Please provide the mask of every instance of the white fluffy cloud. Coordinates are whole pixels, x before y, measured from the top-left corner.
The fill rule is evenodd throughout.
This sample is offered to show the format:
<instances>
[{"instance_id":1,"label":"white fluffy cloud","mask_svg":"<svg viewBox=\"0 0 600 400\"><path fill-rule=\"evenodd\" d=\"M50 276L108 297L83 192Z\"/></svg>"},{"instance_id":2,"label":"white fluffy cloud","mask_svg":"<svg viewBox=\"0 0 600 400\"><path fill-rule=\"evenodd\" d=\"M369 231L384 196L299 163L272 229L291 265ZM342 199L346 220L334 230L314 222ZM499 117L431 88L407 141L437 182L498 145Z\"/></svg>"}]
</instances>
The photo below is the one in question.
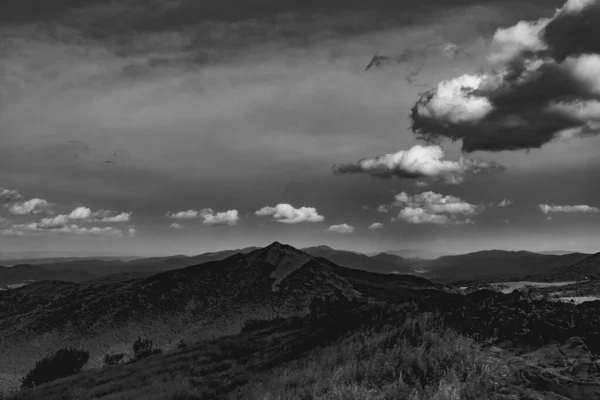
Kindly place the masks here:
<instances>
[{"instance_id":1,"label":"white fluffy cloud","mask_svg":"<svg viewBox=\"0 0 600 400\"><path fill-rule=\"evenodd\" d=\"M179 224L180 223L173 222L170 226L170 228L175 229L183 229L183 225Z\"/></svg>"},{"instance_id":2,"label":"white fluffy cloud","mask_svg":"<svg viewBox=\"0 0 600 400\"><path fill-rule=\"evenodd\" d=\"M8 202L22 199L23 197L17 190L0 187L0 199L1 199Z\"/></svg>"},{"instance_id":3,"label":"white fluffy cloud","mask_svg":"<svg viewBox=\"0 0 600 400\"><path fill-rule=\"evenodd\" d=\"M27 224L20 224L14 225L9 229L3 231L2 234L22 236L29 234L46 234L51 233L75 235L87 235L113 237L123 237L123 231L110 226L104 227L82 227L76 224L64 225L52 225L52 222L49 218L48 221L35 222Z\"/></svg>"},{"instance_id":4,"label":"white fluffy cloud","mask_svg":"<svg viewBox=\"0 0 600 400\"><path fill-rule=\"evenodd\" d=\"M272 216L275 221L287 224L309 223L324 222L324 217L318 214L317 209L310 207L295 208L289 204L279 204L274 207L267 206L255 212L255 215L260 216Z\"/></svg>"},{"instance_id":5,"label":"white fluffy cloud","mask_svg":"<svg viewBox=\"0 0 600 400\"><path fill-rule=\"evenodd\" d=\"M385 228L383 227L385 226L381 223L377 222L372 224L367 228L370 230L377 230Z\"/></svg>"},{"instance_id":6,"label":"white fluffy cloud","mask_svg":"<svg viewBox=\"0 0 600 400\"><path fill-rule=\"evenodd\" d=\"M191 210L176 212L174 213L169 211L166 215L168 218L177 219L194 219L198 217L199 213L197 210L189 209Z\"/></svg>"},{"instance_id":7,"label":"white fluffy cloud","mask_svg":"<svg viewBox=\"0 0 600 400\"><path fill-rule=\"evenodd\" d=\"M38 214L43 212L49 208L51 204L45 200L37 198L33 198L24 202L19 202L8 205L8 209L11 214L15 215L19 215Z\"/></svg>"},{"instance_id":8,"label":"white fluffy cloud","mask_svg":"<svg viewBox=\"0 0 600 400\"><path fill-rule=\"evenodd\" d=\"M169 211L166 215L166 217L178 220L187 220L199 218L203 219L203 224L210 225L236 225L240 219L239 212L236 210L230 210L222 212L216 212L210 208L206 208L199 211L192 209L186 211L174 212ZM171 228L179 229L181 225L175 223L170 226Z\"/></svg>"},{"instance_id":9,"label":"white fluffy cloud","mask_svg":"<svg viewBox=\"0 0 600 400\"><path fill-rule=\"evenodd\" d=\"M564 213L600 213L600 208L594 207L587 205L558 205L538 204L539 208L544 214L561 212Z\"/></svg>"},{"instance_id":10,"label":"white fluffy cloud","mask_svg":"<svg viewBox=\"0 0 600 400\"><path fill-rule=\"evenodd\" d=\"M82 220L89 219L92 215L92 210L86 207L78 207L72 211L68 216L69 219L76 220Z\"/></svg>"},{"instance_id":11,"label":"white fluffy cloud","mask_svg":"<svg viewBox=\"0 0 600 400\"><path fill-rule=\"evenodd\" d=\"M132 214L132 212L126 213L128 212L123 212L119 214L114 216L107 216L102 218L100 222L109 223L122 223L129 222L131 218Z\"/></svg>"},{"instance_id":12,"label":"white fluffy cloud","mask_svg":"<svg viewBox=\"0 0 600 400\"><path fill-rule=\"evenodd\" d=\"M410 179L420 179L425 178L450 184L457 184L462 183L467 175L488 172L501 171L502 167L496 163L470 159L462 156L456 161L445 159L446 153L443 148L437 145L428 146L414 145L411 149L360 160L354 164L334 165L334 172L338 174L349 174L362 173L382 178L389 178L393 176Z\"/></svg>"},{"instance_id":13,"label":"white fluffy cloud","mask_svg":"<svg viewBox=\"0 0 600 400\"><path fill-rule=\"evenodd\" d=\"M203 219L203 224L210 225L227 225L232 226L237 224L240 218L237 210L230 210L222 212L216 212L211 209L203 209L200 213Z\"/></svg>"},{"instance_id":14,"label":"white fluffy cloud","mask_svg":"<svg viewBox=\"0 0 600 400\"><path fill-rule=\"evenodd\" d=\"M354 232L354 227L344 223L344 224L337 225L333 225L328 228L327 229L328 232L340 233L345 234Z\"/></svg>"},{"instance_id":15,"label":"white fluffy cloud","mask_svg":"<svg viewBox=\"0 0 600 400\"><path fill-rule=\"evenodd\" d=\"M504 208L509 206L515 203L512 201L508 199L505 199L503 200L497 204L497 207Z\"/></svg>"},{"instance_id":16,"label":"white fluffy cloud","mask_svg":"<svg viewBox=\"0 0 600 400\"><path fill-rule=\"evenodd\" d=\"M402 192L396 195L393 206L402 208L398 215L397 219L413 224L469 224L473 222L469 217L479 214L483 210L483 206L469 203L455 196L447 196L429 191L417 195L409 196L406 192Z\"/></svg>"}]
</instances>

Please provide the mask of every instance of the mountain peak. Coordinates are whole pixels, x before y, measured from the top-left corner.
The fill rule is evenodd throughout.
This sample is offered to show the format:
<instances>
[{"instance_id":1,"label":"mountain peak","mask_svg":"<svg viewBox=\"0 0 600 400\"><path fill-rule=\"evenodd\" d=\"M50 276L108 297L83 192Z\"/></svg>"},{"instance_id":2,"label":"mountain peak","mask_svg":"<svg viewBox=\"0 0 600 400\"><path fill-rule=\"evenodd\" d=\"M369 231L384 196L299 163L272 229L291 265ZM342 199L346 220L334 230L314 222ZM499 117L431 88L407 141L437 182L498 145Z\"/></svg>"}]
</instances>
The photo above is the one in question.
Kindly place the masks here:
<instances>
[{"instance_id":1,"label":"mountain peak","mask_svg":"<svg viewBox=\"0 0 600 400\"><path fill-rule=\"evenodd\" d=\"M282 244L278 242L273 242L272 244L253 253L251 257L255 260L259 260L275 267L275 268L270 276L276 280L273 284L273 290L277 292L280 283L284 278L301 267L313 257L289 245Z\"/></svg>"}]
</instances>

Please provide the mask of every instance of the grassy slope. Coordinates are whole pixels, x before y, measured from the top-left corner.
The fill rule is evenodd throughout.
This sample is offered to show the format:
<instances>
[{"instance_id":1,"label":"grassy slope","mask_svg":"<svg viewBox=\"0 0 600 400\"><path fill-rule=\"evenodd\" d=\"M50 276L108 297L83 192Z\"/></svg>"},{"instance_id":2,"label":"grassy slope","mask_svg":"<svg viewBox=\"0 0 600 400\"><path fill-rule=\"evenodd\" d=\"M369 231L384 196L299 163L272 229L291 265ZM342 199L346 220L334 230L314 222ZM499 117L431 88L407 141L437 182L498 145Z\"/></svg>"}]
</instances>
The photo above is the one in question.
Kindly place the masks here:
<instances>
[{"instance_id":1,"label":"grassy slope","mask_svg":"<svg viewBox=\"0 0 600 400\"><path fill-rule=\"evenodd\" d=\"M367 313L360 311L341 317L325 316L320 319L296 319L210 342L200 342L183 350L155 356L126 365L119 365L88 371L23 392L11 398L16 399L108 399L112 400L139 399L298 399L305 398L352 399L396 398L429 399L450 399L460 395L462 399L482 399L481 395L492 389L484 356L471 341L449 330L442 330L429 315L404 320L407 308L369 308Z\"/></svg>"}]
</instances>

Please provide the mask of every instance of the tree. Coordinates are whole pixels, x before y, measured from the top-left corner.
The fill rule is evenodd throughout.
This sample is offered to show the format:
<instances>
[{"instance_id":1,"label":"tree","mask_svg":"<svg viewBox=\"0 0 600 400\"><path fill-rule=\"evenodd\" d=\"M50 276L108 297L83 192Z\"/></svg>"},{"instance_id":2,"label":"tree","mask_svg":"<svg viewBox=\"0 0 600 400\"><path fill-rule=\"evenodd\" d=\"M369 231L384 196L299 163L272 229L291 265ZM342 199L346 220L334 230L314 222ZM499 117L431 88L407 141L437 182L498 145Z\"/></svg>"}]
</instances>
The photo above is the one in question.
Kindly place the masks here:
<instances>
[{"instance_id":1,"label":"tree","mask_svg":"<svg viewBox=\"0 0 600 400\"><path fill-rule=\"evenodd\" d=\"M58 351L53 355L46 357L36 363L35 367L27 373L21 382L23 388L29 388L75 374L80 372L89 359L89 352L79 350L71 348L65 348Z\"/></svg>"},{"instance_id":2,"label":"tree","mask_svg":"<svg viewBox=\"0 0 600 400\"><path fill-rule=\"evenodd\" d=\"M160 349L154 349L154 344L152 340L144 338L138 337L138 339L134 342L133 347L134 356L136 360L142 359L154 354L160 353Z\"/></svg>"}]
</instances>

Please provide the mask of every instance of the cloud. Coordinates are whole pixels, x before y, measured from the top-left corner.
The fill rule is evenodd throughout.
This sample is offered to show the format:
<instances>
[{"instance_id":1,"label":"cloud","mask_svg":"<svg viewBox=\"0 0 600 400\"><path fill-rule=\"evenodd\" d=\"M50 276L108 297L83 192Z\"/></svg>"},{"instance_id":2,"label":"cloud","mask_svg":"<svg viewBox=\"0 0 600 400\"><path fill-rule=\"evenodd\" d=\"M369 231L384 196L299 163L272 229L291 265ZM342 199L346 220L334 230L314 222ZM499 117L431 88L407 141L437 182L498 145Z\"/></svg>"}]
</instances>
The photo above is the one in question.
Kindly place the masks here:
<instances>
[{"instance_id":1,"label":"cloud","mask_svg":"<svg viewBox=\"0 0 600 400\"><path fill-rule=\"evenodd\" d=\"M179 224L180 223L173 222L170 226L170 228L175 229L183 229L183 225Z\"/></svg>"},{"instance_id":2,"label":"cloud","mask_svg":"<svg viewBox=\"0 0 600 400\"><path fill-rule=\"evenodd\" d=\"M347 224L342 224L338 225L333 225L328 228L327 229L328 232L340 233L344 234L353 233L355 228Z\"/></svg>"},{"instance_id":3,"label":"cloud","mask_svg":"<svg viewBox=\"0 0 600 400\"><path fill-rule=\"evenodd\" d=\"M46 219L39 222L35 222L26 224L18 224L14 225L3 233L9 235L23 236L29 234L45 234L52 233L74 235L88 235L95 236L118 237L123 237L123 231L112 227L81 227L75 224L67 225L53 224L54 221L50 219Z\"/></svg>"},{"instance_id":4,"label":"cloud","mask_svg":"<svg viewBox=\"0 0 600 400\"><path fill-rule=\"evenodd\" d=\"M385 226L381 223L377 222L372 224L367 228L370 230L374 230L383 229L384 227Z\"/></svg>"},{"instance_id":5,"label":"cloud","mask_svg":"<svg viewBox=\"0 0 600 400\"><path fill-rule=\"evenodd\" d=\"M345 164L333 166L335 174L353 174L362 173L381 178L397 177L401 179L420 179L427 178L449 184L458 184L463 182L466 176L486 172L495 172L503 170L503 167L493 162L489 162L460 157L457 161L445 160L446 153L442 147L436 145L430 146L415 145L411 149L369 158L364 158L353 164Z\"/></svg>"},{"instance_id":6,"label":"cloud","mask_svg":"<svg viewBox=\"0 0 600 400\"><path fill-rule=\"evenodd\" d=\"M403 208L394 220L398 219L411 224L470 224L474 222L468 217L477 215L484 209L484 205L477 205L469 203L455 196L447 196L429 191L417 195L409 196L405 191L395 196L395 201L392 206Z\"/></svg>"},{"instance_id":7,"label":"cloud","mask_svg":"<svg viewBox=\"0 0 600 400\"><path fill-rule=\"evenodd\" d=\"M387 205L380 205L379 207L378 205L377 211L381 213L388 213L389 211L389 206Z\"/></svg>"},{"instance_id":8,"label":"cloud","mask_svg":"<svg viewBox=\"0 0 600 400\"><path fill-rule=\"evenodd\" d=\"M134 228L133 226L128 228L128 234L131 238L132 237L137 235L137 231L135 227Z\"/></svg>"},{"instance_id":9,"label":"cloud","mask_svg":"<svg viewBox=\"0 0 600 400\"><path fill-rule=\"evenodd\" d=\"M24 195L23 197L17 190L0 187L0 199L4 201L5 202L9 202L23 199Z\"/></svg>"},{"instance_id":10,"label":"cloud","mask_svg":"<svg viewBox=\"0 0 600 400\"><path fill-rule=\"evenodd\" d=\"M115 216L109 217L111 216L105 217L101 218L101 222L108 223L122 223L129 222L131 218L132 214L132 212L123 212Z\"/></svg>"},{"instance_id":11,"label":"cloud","mask_svg":"<svg viewBox=\"0 0 600 400\"><path fill-rule=\"evenodd\" d=\"M509 199L505 199L503 200L497 204L497 207L504 208L509 206L515 203L513 202L515 201L507 200Z\"/></svg>"},{"instance_id":12,"label":"cloud","mask_svg":"<svg viewBox=\"0 0 600 400\"><path fill-rule=\"evenodd\" d=\"M92 210L86 207L78 207L72 211L68 216L68 219L77 220L84 220L88 219L93 216L92 215Z\"/></svg>"},{"instance_id":13,"label":"cloud","mask_svg":"<svg viewBox=\"0 0 600 400\"><path fill-rule=\"evenodd\" d=\"M9 212L14 215L27 215L33 213L38 214L43 212L51 206L51 204L45 200L37 198L35 198L24 202L20 202L14 203L8 206Z\"/></svg>"},{"instance_id":14,"label":"cloud","mask_svg":"<svg viewBox=\"0 0 600 400\"><path fill-rule=\"evenodd\" d=\"M594 207L587 205L557 205L539 204L538 207L544 214L561 212L564 213L600 213L600 208Z\"/></svg>"},{"instance_id":15,"label":"cloud","mask_svg":"<svg viewBox=\"0 0 600 400\"><path fill-rule=\"evenodd\" d=\"M211 209L203 209L200 213L203 219L203 224L210 225L227 225L232 226L237 224L240 218L237 210L230 210L223 212L216 212Z\"/></svg>"},{"instance_id":16,"label":"cloud","mask_svg":"<svg viewBox=\"0 0 600 400\"><path fill-rule=\"evenodd\" d=\"M411 110L412 129L419 138L434 142L445 138L462 141L462 151L497 151L538 148L551 141L586 135L596 135L600 130L600 43L596 39L600 33L600 3L596 1L569 0L554 16L533 21L522 21L511 27L497 30L492 40L491 50L488 58L493 68L492 73L468 74L438 83L436 87L423 94Z\"/></svg>"},{"instance_id":17,"label":"cloud","mask_svg":"<svg viewBox=\"0 0 600 400\"><path fill-rule=\"evenodd\" d=\"M317 209L310 207L302 207L297 209L289 204L279 204L274 207L266 206L255 212L255 215L260 216L272 216L275 221L287 224L310 223L315 223L324 221L324 217L318 214Z\"/></svg>"},{"instance_id":18,"label":"cloud","mask_svg":"<svg viewBox=\"0 0 600 400\"><path fill-rule=\"evenodd\" d=\"M174 219L194 219L198 217L199 213L197 210L189 209L191 210L186 211L182 211L174 213L170 212L171 211L167 212L166 217Z\"/></svg>"}]
</instances>

